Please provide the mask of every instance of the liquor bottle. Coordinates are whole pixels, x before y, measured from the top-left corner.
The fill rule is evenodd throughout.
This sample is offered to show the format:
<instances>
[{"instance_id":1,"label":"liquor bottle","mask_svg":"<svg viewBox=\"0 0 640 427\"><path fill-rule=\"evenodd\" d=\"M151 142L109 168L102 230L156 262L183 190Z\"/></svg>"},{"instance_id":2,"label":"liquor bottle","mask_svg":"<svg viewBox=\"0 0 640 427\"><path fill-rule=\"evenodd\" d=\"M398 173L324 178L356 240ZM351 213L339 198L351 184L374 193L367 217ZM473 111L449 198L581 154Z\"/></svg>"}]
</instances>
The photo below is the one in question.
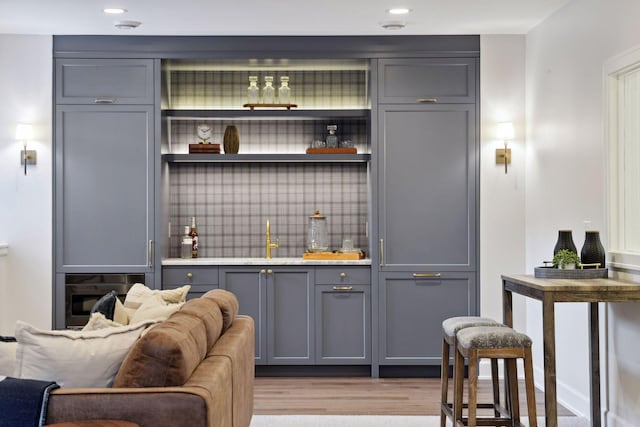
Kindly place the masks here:
<instances>
[{"instance_id":1,"label":"liquor bottle","mask_svg":"<svg viewBox=\"0 0 640 427\"><path fill-rule=\"evenodd\" d=\"M262 95L264 104L271 104L275 103L275 89L273 86L273 76L265 76L265 84Z\"/></svg>"},{"instance_id":2,"label":"liquor bottle","mask_svg":"<svg viewBox=\"0 0 640 427\"><path fill-rule=\"evenodd\" d=\"M291 102L289 82L289 76L280 76L281 85L278 90L278 102L281 104L290 104Z\"/></svg>"},{"instance_id":3,"label":"liquor bottle","mask_svg":"<svg viewBox=\"0 0 640 427\"><path fill-rule=\"evenodd\" d=\"M184 234L181 243L181 258L192 258L192 238L190 234L190 227L185 225Z\"/></svg>"},{"instance_id":4,"label":"liquor bottle","mask_svg":"<svg viewBox=\"0 0 640 427\"><path fill-rule=\"evenodd\" d=\"M192 223L189 235L191 236L192 242L192 246L191 257L193 258L197 258L198 256L198 235L195 221L195 217L192 217Z\"/></svg>"}]
</instances>

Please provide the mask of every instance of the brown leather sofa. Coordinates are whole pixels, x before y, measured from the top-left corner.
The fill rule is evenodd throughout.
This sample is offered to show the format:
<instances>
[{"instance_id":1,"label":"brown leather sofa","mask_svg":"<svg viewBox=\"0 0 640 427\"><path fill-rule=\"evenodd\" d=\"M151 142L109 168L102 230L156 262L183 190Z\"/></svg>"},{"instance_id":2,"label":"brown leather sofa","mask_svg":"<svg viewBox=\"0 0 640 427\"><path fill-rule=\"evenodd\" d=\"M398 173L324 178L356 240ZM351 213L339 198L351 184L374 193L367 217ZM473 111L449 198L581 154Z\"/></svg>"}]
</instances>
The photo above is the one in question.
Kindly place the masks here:
<instances>
[{"instance_id":1,"label":"brown leather sofa","mask_svg":"<svg viewBox=\"0 0 640 427\"><path fill-rule=\"evenodd\" d=\"M254 325L252 317L238 315L238 301L232 293L222 290L213 290L199 298L187 301L181 309L164 321L151 327L130 350L119 370L112 388L79 389L65 388L54 390L49 397L46 422L50 424L64 422L97 419L126 420L147 427L249 427L253 411L254 355Z\"/></svg>"}]
</instances>

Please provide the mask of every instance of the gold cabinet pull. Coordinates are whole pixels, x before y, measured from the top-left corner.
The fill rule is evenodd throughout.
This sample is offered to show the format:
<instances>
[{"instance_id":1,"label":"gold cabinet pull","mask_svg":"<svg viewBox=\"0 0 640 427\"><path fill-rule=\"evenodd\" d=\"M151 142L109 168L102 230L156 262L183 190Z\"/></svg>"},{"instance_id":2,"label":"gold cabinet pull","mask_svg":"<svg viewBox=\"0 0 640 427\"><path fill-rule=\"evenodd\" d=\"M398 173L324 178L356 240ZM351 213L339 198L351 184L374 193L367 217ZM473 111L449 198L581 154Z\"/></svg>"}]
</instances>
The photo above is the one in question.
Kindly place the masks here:
<instances>
[{"instance_id":1,"label":"gold cabinet pull","mask_svg":"<svg viewBox=\"0 0 640 427\"><path fill-rule=\"evenodd\" d=\"M419 103L437 103L438 101L438 99L436 98L419 98L415 100Z\"/></svg>"},{"instance_id":2,"label":"gold cabinet pull","mask_svg":"<svg viewBox=\"0 0 640 427\"><path fill-rule=\"evenodd\" d=\"M261 269L260 272L260 274L266 274L266 270L265 269Z\"/></svg>"},{"instance_id":3,"label":"gold cabinet pull","mask_svg":"<svg viewBox=\"0 0 640 427\"><path fill-rule=\"evenodd\" d=\"M273 274L273 270L272 269L268 269L267 272L267 274Z\"/></svg>"},{"instance_id":4,"label":"gold cabinet pull","mask_svg":"<svg viewBox=\"0 0 640 427\"><path fill-rule=\"evenodd\" d=\"M383 266L384 264L384 239L380 239L380 266Z\"/></svg>"},{"instance_id":5,"label":"gold cabinet pull","mask_svg":"<svg viewBox=\"0 0 640 427\"><path fill-rule=\"evenodd\" d=\"M149 240L148 253L148 264L149 268L152 268L153 266L153 240Z\"/></svg>"},{"instance_id":6,"label":"gold cabinet pull","mask_svg":"<svg viewBox=\"0 0 640 427\"><path fill-rule=\"evenodd\" d=\"M341 272L339 275L341 279L345 279L347 276L348 275L344 272Z\"/></svg>"},{"instance_id":7,"label":"gold cabinet pull","mask_svg":"<svg viewBox=\"0 0 640 427\"><path fill-rule=\"evenodd\" d=\"M441 277L441 273L413 273L413 277L416 278L439 278Z\"/></svg>"},{"instance_id":8,"label":"gold cabinet pull","mask_svg":"<svg viewBox=\"0 0 640 427\"><path fill-rule=\"evenodd\" d=\"M353 287L351 286L333 286L332 290L333 289L335 291L352 291L353 289Z\"/></svg>"},{"instance_id":9,"label":"gold cabinet pull","mask_svg":"<svg viewBox=\"0 0 640 427\"><path fill-rule=\"evenodd\" d=\"M95 99L94 100L94 104L113 104L115 103L115 99L113 98L97 98Z\"/></svg>"},{"instance_id":10,"label":"gold cabinet pull","mask_svg":"<svg viewBox=\"0 0 640 427\"><path fill-rule=\"evenodd\" d=\"M191 279L193 276L194 275L190 272L186 274L187 278Z\"/></svg>"}]
</instances>

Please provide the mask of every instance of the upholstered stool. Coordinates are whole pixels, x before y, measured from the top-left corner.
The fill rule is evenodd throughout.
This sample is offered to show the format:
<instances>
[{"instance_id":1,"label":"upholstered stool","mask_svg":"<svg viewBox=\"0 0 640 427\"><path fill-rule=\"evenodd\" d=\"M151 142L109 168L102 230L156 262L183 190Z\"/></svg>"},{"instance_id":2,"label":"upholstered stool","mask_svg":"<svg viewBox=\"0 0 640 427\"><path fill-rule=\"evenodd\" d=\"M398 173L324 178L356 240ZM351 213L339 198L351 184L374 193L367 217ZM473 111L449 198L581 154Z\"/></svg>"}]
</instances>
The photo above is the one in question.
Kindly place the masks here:
<instances>
[{"instance_id":1,"label":"upholstered stool","mask_svg":"<svg viewBox=\"0 0 640 427\"><path fill-rule=\"evenodd\" d=\"M448 393L449 361L450 349L453 349L454 355L456 350L456 336L457 332L465 328L479 326L494 326L499 327L504 325L490 318L471 316L462 316L445 319L442 323L443 335L441 370L441 408L440 421L441 427L445 427L447 417L451 418L454 425L452 404L448 403ZM498 366L496 359L491 361L492 369L493 393L494 404L479 404L478 407L483 408L493 408L498 417L498 413L496 407L499 403Z\"/></svg>"},{"instance_id":2,"label":"upholstered stool","mask_svg":"<svg viewBox=\"0 0 640 427\"><path fill-rule=\"evenodd\" d=\"M484 326L464 328L456 334L456 348L454 364L454 418L457 426L475 427L480 423L484 425L507 426L520 425L516 359L523 358L529 423L529 427L537 427L531 347L531 338L508 327ZM488 358L492 360L505 359L507 387L508 392L506 397L509 409L509 413L506 418L495 413L495 417L477 417L478 360L482 358ZM463 373L464 358L468 358L468 417L465 423L462 417L463 383Z\"/></svg>"},{"instance_id":3,"label":"upholstered stool","mask_svg":"<svg viewBox=\"0 0 640 427\"><path fill-rule=\"evenodd\" d=\"M135 423L127 421L119 420L82 420L83 421L60 422L62 423L48 424L43 427L139 427L139 425Z\"/></svg>"}]
</instances>

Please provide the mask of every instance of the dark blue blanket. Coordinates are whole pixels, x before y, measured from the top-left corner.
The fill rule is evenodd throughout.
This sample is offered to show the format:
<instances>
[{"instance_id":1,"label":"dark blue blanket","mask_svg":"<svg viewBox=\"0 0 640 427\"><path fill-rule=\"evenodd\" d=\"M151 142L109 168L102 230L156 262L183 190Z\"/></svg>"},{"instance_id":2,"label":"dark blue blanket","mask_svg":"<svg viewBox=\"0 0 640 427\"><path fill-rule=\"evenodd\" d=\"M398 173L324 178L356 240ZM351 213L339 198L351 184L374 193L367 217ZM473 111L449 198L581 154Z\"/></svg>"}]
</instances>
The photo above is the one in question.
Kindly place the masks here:
<instances>
[{"instance_id":1,"label":"dark blue blanket","mask_svg":"<svg viewBox=\"0 0 640 427\"><path fill-rule=\"evenodd\" d=\"M47 403L50 391L59 387L55 382L13 378L8 377L0 382L0 427L40 427L44 424L46 413Z\"/></svg>"}]
</instances>

